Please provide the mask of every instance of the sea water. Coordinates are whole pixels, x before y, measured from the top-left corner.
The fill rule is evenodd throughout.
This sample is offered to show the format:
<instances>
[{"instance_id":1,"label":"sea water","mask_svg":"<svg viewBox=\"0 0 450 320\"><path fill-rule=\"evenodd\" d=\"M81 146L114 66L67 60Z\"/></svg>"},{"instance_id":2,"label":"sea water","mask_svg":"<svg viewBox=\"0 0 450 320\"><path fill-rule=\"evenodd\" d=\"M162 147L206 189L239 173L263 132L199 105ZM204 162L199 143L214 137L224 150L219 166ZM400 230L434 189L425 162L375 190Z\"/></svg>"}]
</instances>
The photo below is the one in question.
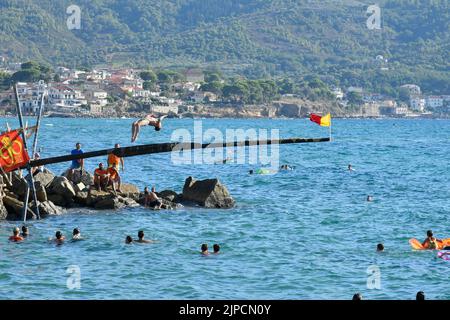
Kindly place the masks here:
<instances>
[{"instance_id":1,"label":"sea water","mask_svg":"<svg viewBox=\"0 0 450 320\"><path fill-rule=\"evenodd\" d=\"M155 185L158 191L169 189L180 192L188 175L197 179L218 178L228 189L236 201L236 207L228 210L188 207L172 211L153 211L142 207L115 211L97 211L86 209L70 209L66 214L28 222L31 236L22 243L8 243L13 226L21 226L20 222L0 221L0 299L350 299L355 292L361 292L365 299L414 299L417 291L423 290L429 299L450 299L450 264L431 251L413 251L407 241L413 237L423 240L428 229L432 229L437 237L449 238L450 190L449 144L450 120L345 120L333 119L332 142L284 145L279 146L279 163L295 166L295 170L268 175L249 175L248 170L260 168L259 164L174 164L170 153L156 154L126 158L122 180L143 187ZM130 145L132 119L71 119L45 118L39 134L39 145L42 158L70 153L77 141L85 152L113 147L115 143ZM259 120L201 120L203 129L215 128L225 133L226 129L280 130L280 137L327 137L328 130L304 119L300 120L263 119ZM176 129L194 130L194 119L165 119L163 130L157 132L150 128L143 128L136 144L169 142ZM86 240L57 246L46 241L59 229L68 237L76 226ZM148 245L124 245L126 235L136 236L140 229L145 230L146 238L158 241ZM220 244L222 254L204 257L199 254L201 243ZM70 162L46 167L58 175L68 167ZM86 159L86 168L92 172L103 158ZM0 118L1 128L8 121L11 127L18 127L17 120ZM376 253L377 243L384 243L385 252ZM373 202L366 202L367 195L373 195ZM347 165L351 163L355 171L348 172ZM226 151L224 157L234 154ZM29 125L35 120L28 118Z\"/></svg>"}]
</instances>

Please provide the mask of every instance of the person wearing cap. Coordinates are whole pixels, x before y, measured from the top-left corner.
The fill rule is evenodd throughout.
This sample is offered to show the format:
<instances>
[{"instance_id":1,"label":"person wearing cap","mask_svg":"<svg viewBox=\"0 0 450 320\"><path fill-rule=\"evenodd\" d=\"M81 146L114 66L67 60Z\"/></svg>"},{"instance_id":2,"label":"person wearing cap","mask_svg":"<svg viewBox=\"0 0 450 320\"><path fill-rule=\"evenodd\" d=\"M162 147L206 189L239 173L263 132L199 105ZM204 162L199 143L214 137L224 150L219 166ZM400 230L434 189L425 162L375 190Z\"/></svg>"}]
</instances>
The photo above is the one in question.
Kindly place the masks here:
<instances>
[{"instance_id":1,"label":"person wearing cap","mask_svg":"<svg viewBox=\"0 0 450 320\"><path fill-rule=\"evenodd\" d=\"M20 231L21 230L17 227L16 226L13 230L13 235L9 237L9 241L15 242L19 242L24 240L24 238L23 237L19 235Z\"/></svg>"},{"instance_id":2,"label":"person wearing cap","mask_svg":"<svg viewBox=\"0 0 450 320\"><path fill-rule=\"evenodd\" d=\"M105 189L108 184L109 180L109 176L108 171L104 169L103 164L104 163L99 163L99 165L97 169L95 169L94 174L94 184L97 189L98 190Z\"/></svg>"}]
</instances>

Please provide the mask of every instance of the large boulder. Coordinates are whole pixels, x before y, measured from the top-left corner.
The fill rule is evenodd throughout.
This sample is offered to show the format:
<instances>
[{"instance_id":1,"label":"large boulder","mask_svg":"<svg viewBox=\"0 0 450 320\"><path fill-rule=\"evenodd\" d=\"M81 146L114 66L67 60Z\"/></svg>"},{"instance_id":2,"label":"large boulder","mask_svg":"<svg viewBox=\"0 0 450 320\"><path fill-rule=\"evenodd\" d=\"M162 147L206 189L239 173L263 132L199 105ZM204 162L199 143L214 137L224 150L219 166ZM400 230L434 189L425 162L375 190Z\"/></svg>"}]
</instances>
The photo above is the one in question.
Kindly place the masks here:
<instances>
[{"instance_id":1,"label":"large boulder","mask_svg":"<svg viewBox=\"0 0 450 320\"><path fill-rule=\"evenodd\" d=\"M120 201L118 197L110 197L99 201L96 204L95 202L94 208L100 210L104 210L109 209L113 210L120 209L126 206L123 202Z\"/></svg>"},{"instance_id":2,"label":"large boulder","mask_svg":"<svg viewBox=\"0 0 450 320\"><path fill-rule=\"evenodd\" d=\"M85 186L89 186L94 184L94 176L87 171L83 169L84 170L74 170L74 174L71 178L71 182L75 184L83 183ZM62 176L67 177L70 169L69 169L64 172Z\"/></svg>"},{"instance_id":3,"label":"large boulder","mask_svg":"<svg viewBox=\"0 0 450 320\"><path fill-rule=\"evenodd\" d=\"M95 204L101 201L116 197L112 193L100 190L96 190L95 188L90 188L87 195L86 201L86 205L88 206L95 207Z\"/></svg>"},{"instance_id":4,"label":"large boulder","mask_svg":"<svg viewBox=\"0 0 450 320\"><path fill-rule=\"evenodd\" d=\"M56 205L62 207L66 207L69 205L69 201L63 196L58 194L48 194L47 197L48 201L50 201Z\"/></svg>"},{"instance_id":5,"label":"large boulder","mask_svg":"<svg viewBox=\"0 0 450 320\"><path fill-rule=\"evenodd\" d=\"M59 206L55 205L53 202L49 201L44 201L46 202L39 202L38 208L39 206L39 211L41 218L44 217L51 215L59 215L63 214L64 210Z\"/></svg>"},{"instance_id":6,"label":"large boulder","mask_svg":"<svg viewBox=\"0 0 450 320\"><path fill-rule=\"evenodd\" d=\"M55 177L55 175L49 171L45 171L43 172L39 172L33 176L35 183L39 183L38 182L45 188L47 188L51 183Z\"/></svg>"},{"instance_id":7,"label":"large boulder","mask_svg":"<svg viewBox=\"0 0 450 320\"><path fill-rule=\"evenodd\" d=\"M88 192L89 191L79 191L81 192L77 192L74 198L74 202L83 206L87 206Z\"/></svg>"},{"instance_id":8,"label":"large boulder","mask_svg":"<svg viewBox=\"0 0 450 320\"><path fill-rule=\"evenodd\" d=\"M131 198L135 200L136 202L139 198L140 194L139 188L137 186L130 184L126 183L122 183L121 186L121 192L118 194L124 197Z\"/></svg>"},{"instance_id":9,"label":"large boulder","mask_svg":"<svg viewBox=\"0 0 450 320\"><path fill-rule=\"evenodd\" d=\"M15 194L21 199L23 199L25 195L27 187L27 182L24 178L19 176L18 172L14 172L13 171L11 180L12 186L7 188Z\"/></svg>"},{"instance_id":10,"label":"large boulder","mask_svg":"<svg viewBox=\"0 0 450 320\"><path fill-rule=\"evenodd\" d=\"M9 196L5 196L2 200L4 205L8 212L8 217L7 215L8 220L21 220L23 217L23 212L24 202ZM33 211L30 208L30 206L28 206L27 215L27 220L33 219L37 218Z\"/></svg>"},{"instance_id":11,"label":"large boulder","mask_svg":"<svg viewBox=\"0 0 450 320\"><path fill-rule=\"evenodd\" d=\"M40 202L44 202L48 200L46 190L44 185L40 181L36 181L35 183L36 195L38 201Z\"/></svg>"},{"instance_id":12,"label":"large boulder","mask_svg":"<svg viewBox=\"0 0 450 320\"><path fill-rule=\"evenodd\" d=\"M63 197L67 200L71 200L76 194L76 193L72 184L66 177L59 176L61 177L55 177L49 186L48 185L47 192L49 194L54 194L59 195Z\"/></svg>"},{"instance_id":13,"label":"large boulder","mask_svg":"<svg viewBox=\"0 0 450 320\"><path fill-rule=\"evenodd\" d=\"M201 180L197 181L191 177L188 177L185 182L182 196L184 201L191 201L196 203L201 206L208 208L230 208L234 206L235 202L229 193L226 187L221 184L217 179L213 179Z\"/></svg>"},{"instance_id":14,"label":"large boulder","mask_svg":"<svg viewBox=\"0 0 450 320\"><path fill-rule=\"evenodd\" d=\"M166 200L172 202L174 202L179 196L177 193L171 190L164 190L160 192L156 192L156 193L158 197Z\"/></svg>"}]
</instances>

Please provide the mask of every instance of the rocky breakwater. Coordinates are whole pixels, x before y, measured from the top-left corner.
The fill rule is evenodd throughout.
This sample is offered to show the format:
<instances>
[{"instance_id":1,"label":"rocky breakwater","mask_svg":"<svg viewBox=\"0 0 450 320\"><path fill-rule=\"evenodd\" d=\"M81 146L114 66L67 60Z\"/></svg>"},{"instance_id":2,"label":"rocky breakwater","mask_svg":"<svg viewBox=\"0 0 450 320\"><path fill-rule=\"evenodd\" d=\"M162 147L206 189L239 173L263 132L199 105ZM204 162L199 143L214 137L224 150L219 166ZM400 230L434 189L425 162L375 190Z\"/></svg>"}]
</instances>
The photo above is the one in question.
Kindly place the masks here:
<instances>
[{"instance_id":1,"label":"rocky breakwater","mask_svg":"<svg viewBox=\"0 0 450 320\"><path fill-rule=\"evenodd\" d=\"M36 174L34 178L39 210L42 219L50 215L61 215L69 208L75 208L86 207L98 210L114 210L144 205L145 201L144 193L135 185L125 183L121 184L121 192L115 193L111 190L97 190L93 185L93 177L88 172L84 171L70 182L66 176L57 176L46 170ZM232 208L235 203L228 191L217 179L211 179L198 181L190 177L186 179L181 195L171 190L166 190L156 193L162 203L161 209L176 209L186 205L193 205L208 208ZM21 220L23 216L24 201L28 201L27 219L36 219L35 206L31 192L26 200L27 177L22 177L14 171L5 183L5 177L0 177L0 220Z\"/></svg>"}]
</instances>

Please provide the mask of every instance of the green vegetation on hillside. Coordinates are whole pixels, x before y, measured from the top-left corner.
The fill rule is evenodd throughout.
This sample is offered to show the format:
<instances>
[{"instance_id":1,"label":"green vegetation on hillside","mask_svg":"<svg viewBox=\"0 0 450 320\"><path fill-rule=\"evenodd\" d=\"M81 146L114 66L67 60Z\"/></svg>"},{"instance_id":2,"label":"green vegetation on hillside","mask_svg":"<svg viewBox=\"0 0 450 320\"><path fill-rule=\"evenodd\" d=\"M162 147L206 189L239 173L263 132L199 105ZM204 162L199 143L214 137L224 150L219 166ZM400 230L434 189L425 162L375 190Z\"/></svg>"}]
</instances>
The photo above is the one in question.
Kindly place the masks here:
<instances>
[{"instance_id":1,"label":"green vegetation on hillside","mask_svg":"<svg viewBox=\"0 0 450 320\"><path fill-rule=\"evenodd\" d=\"M241 75L253 79L303 78L317 75L325 83L343 86L358 86L393 95L400 84L417 83L428 93L450 93L448 52L450 48L450 4L448 0L379 0L382 12L382 30L369 30L366 26L367 8L374 1L286 0L153 0L76 0L82 11L81 30L68 30L66 23L66 8L73 3L68 0L0 0L0 55L23 60L30 59L69 66L120 65L142 67L149 65L160 67L198 66L203 68L216 67L229 76ZM259 96L258 89L251 94Z\"/></svg>"}]
</instances>

